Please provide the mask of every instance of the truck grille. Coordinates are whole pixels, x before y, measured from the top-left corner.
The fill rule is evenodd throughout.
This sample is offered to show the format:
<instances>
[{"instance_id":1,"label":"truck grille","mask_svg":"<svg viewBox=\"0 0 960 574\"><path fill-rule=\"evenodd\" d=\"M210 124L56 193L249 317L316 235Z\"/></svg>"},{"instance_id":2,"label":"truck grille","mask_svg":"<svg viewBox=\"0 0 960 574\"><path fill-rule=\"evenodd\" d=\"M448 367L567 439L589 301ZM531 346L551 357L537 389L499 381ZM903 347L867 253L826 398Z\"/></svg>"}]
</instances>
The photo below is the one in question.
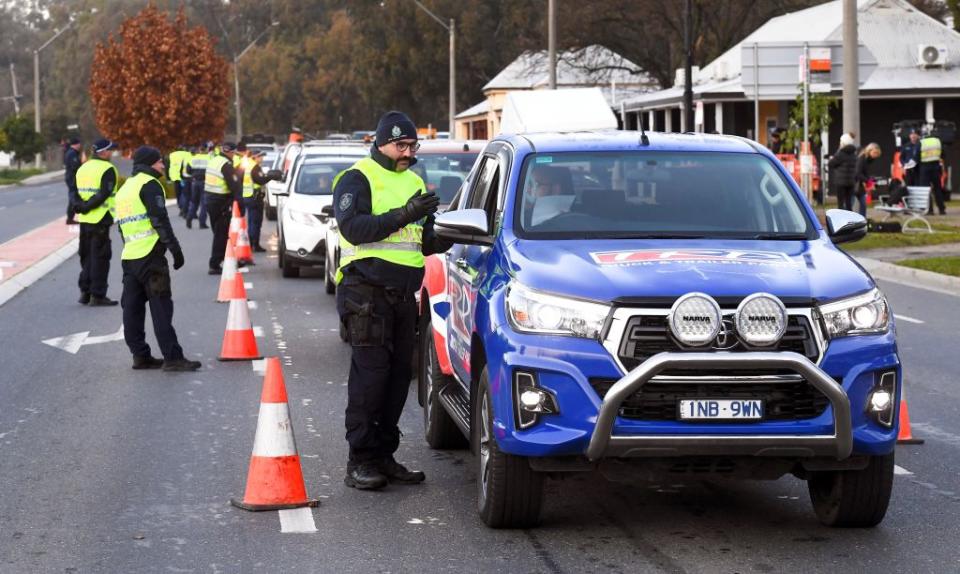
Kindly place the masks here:
<instances>
[{"instance_id":1,"label":"truck grille","mask_svg":"<svg viewBox=\"0 0 960 574\"><path fill-rule=\"evenodd\" d=\"M764 401L764 421L789 421L813 418L823 413L829 404L829 400L812 385L803 379L787 382L766 382L732 383L723 381L696 383L664 383L653 381L646 384L622 403L619 416L629 419L653 421L678 421L678 404L681 399L758 399ZM589 381L591 385L602 400L617 380L596 378Z\"/></svg>"},{"instance_id":2,"label":"truck grille","mask_svg":"<svg viewBox=\"0 0 960 574\"><path fill-rule=\"evenodd\" d=\"M674 341L670 334L666 315L635 315L628 320L618 351L618 357L626 370L630 371L647 359L660 352L681 352L686 350ZM816 363L819 358L819 349L807 317L800 315L789 315L786 332L777 346L768 350L797 352ZM732 316L724 316L725 331L729 333L726 341L716 340L713 345L700 350L740 352L749 351L738 342L733 332Z\"/></svg>"}]
</instances>

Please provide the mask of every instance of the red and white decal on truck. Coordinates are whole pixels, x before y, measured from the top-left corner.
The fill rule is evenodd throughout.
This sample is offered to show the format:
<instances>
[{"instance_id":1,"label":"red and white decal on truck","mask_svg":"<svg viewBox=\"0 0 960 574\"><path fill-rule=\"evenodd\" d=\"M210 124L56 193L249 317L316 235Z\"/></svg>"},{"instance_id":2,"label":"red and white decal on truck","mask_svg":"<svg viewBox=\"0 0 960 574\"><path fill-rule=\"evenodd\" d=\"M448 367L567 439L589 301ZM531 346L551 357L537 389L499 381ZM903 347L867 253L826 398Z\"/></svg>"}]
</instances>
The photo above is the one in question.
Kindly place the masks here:
<instances>
[{"instance_id":1,"label":"red and white decal on truck","mask_svg":"<svg viewBox=\"0 0 960 574\"><path fill-rule=\"evenodd\" d=\"M667 263L689 263L694 262L780 266L791 265L791 260L786 254L777 252L753 251L740 251L709 249L646 249L644 250L635 250L596 252L590 254L595 263L604 266L612 265L616 266Z\"/></svg>"}]
</instances>

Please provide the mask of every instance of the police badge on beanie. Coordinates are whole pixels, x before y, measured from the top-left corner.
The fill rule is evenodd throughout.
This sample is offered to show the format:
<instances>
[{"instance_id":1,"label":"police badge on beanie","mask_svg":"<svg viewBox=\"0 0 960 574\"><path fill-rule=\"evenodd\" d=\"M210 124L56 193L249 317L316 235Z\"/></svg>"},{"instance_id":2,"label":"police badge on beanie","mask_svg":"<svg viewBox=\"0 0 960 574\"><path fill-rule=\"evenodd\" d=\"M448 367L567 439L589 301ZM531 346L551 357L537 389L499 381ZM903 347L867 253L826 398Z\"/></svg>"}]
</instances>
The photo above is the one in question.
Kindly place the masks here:
<instances>
[{"instance_id":1,"label":"police badge on beanie","mask_svg":"<svg viewBox=\"0 0 960 574\"><path fill-rule=\"evenodd\" d=\"M400 140L417 140L418 136L415 125L409 117L402 112L396 111L389 111L382 116L377 124L375 142L378 147Z\"/></svg>"}]
</instances>

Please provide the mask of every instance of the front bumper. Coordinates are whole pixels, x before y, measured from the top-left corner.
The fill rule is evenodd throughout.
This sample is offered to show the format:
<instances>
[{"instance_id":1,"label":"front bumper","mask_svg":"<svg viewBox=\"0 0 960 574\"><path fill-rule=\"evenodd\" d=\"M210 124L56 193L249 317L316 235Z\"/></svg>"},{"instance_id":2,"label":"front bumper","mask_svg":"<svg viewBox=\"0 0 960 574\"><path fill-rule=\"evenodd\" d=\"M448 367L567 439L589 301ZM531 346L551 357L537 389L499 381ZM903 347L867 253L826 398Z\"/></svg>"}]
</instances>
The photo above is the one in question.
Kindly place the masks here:
<instances>
[{"instance_id":1,"label":"front bumper","mask_svg":"<svg viewBox=\"0 0 960 574\"><path fill-rule=\"evenodd\" d=\"M592 461L608 457L633 457L686 456L706 455L804 457L827 456L841 460L850 456L853 446L850 402L844 389L828 375L808 359L800 354L789 352L715 353L667 353L659 354L645 361L615 383L602 400L586 453L587 458ZM705 369L711 372L734 369L788 369L801 375L830 400L833 419L833 434L799 435L742 435L726 434L696 435L615 435L614 430L617 414L625 400L661 372L677 367Z\"/></svg>"},{"instance_id":2,"label":"front bumper","mask_svg":"<svg viewBox=\"0 0 960 574\"><path fill-rule=\"evenodd\" d=\"M325 243L326 233L326 226L308 226L285 218L283 225L283 241L285 248L285 256L305 265L323 265L326 255L326 247Z\"/></svg>"}]
</instances>

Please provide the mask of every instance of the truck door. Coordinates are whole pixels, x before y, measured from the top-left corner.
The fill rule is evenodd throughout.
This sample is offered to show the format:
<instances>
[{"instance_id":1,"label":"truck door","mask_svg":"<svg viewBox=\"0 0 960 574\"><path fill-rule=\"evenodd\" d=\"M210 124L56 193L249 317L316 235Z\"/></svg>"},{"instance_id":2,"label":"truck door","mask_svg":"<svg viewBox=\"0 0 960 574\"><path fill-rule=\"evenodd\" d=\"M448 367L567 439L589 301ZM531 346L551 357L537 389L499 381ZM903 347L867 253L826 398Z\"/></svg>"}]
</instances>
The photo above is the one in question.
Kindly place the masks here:
<instances>
[{"instance_id":1,"label":"truck door","mask_svg":"<svg viewBox=\"0 0 960 574\"><path fill-rule=\"evenodd\" d=\"M477 297L477 290L482 280L482 275L491 247L479 245L466 245L456 244L446 254L446 259L450 312L447 319L447 346L452 365L461 381L470 381L470 347L474 326L474 314ZM461 209L485 209L488 213L488 226L492 234L496 233L495 225L502 179L504 159L492 152L483 156L475 179L464 202L461 203Z\"/></svg>"}]
</instances>

